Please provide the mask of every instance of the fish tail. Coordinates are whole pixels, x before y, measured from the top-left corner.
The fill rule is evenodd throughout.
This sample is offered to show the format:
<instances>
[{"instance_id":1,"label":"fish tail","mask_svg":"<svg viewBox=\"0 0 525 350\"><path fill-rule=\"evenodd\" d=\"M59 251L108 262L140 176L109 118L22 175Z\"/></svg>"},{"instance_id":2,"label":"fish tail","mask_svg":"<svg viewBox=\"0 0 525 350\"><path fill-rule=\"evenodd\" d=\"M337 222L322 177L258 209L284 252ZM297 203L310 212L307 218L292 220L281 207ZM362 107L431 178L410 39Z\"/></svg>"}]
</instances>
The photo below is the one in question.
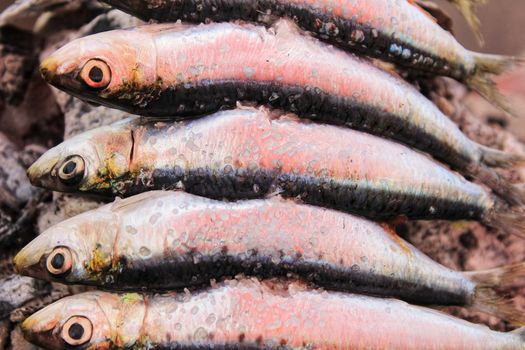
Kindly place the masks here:
<instances>
[{"instance_id":1,"label":"fish tail","mask_svg":"<svg viewBox=\"0 0 525 350\"><path fill-rule=\"evenodd\" d=\"M482 47L484 44L484 39L481 33L480 26L480 21L475 12L475 7L486 4L488 0L451 0L456 6L460 12L464 17L469 25L472 29L479 43Z\"/></svg>"},{"instance_id":2,"label":"fish tail","mask_svg":"<svg viewBox=\"0 0 525 350\"><path fill-rule=\"evenodd\" d=\"M525 165L525 156L513 153L509 153L491 148L485 146L479 145L481 152L481 161L488 166L492 167L505 168L513 168L513 167Z\"/></svg>"},{"instance_id":3,"label":"fish tail","mask_svg":"<svg viewBox=\"0 0 525 350\"><path fill-rule=\"evenodd\" d=\"M476 66L476 72L467 80L467 84L490 102L507 113L514 115L506 99L498 90L496 83L492 80L491 75L499 75L513 66L519 63L524 63L523 58L507 56L487 54L472 52Z\"/></svg>"},{"instance_id":4,"label":"fish tail","mask_svg":"<svg viewBox=\"0 0 525 350\"><path fill-rule=\"evenodd\" d=\"M469 174L476 179L490 188L494 193L508 204L512 206L520 206L525 204L525 195L520 187L510 183L499 175L495 170L483 164L477 166L473 169L469 169Z\"/></svg>"},{"instance_id":5,"label":"fish tail","mask_svg":"<svg viewBox=\"0 0 525 350\"><path fill-rule=\"evenodd\" d=\"M502 290L513 288L525 284L525 261L520 263L512 264L490 269L474 271L467 271L463 273L470 278L469 279L477 283L483 287L496 288ZM522 280L520 284L518 280Z\"/></svg>"},{"instance_id":6,"label":"fish tail","mask_svg":"<svg viewBox=\"0 0 525 350\"><path fill-rule=\"evenodd\" d=\"M502 296L490 287L478 286L476 289L474 298L472 302L472 307L477 310L500 318L512 324L512 325L521 326L525 325L525 316L523 316L521 312L517 311L513 298Z\"/></svg>"},{"instance_id":7,"label":"fish tail","mask_svg":"<svg viewBox=\"0 0 525 350\"><path fill-rule=\"evenodd\" d=\"M525 281L525 263L517 263L496 268L477 271L468 271L464 273L469 279L477 284L474 297L472 304L476 309L495 315L516 325L525 325L525 317L516 312L514 302L510 297L501 296L504 291L514 287L522 285Z\"/></svg>"},{"instance_id":8,"label":"fish tail","mask_svg":"<svg viewBox=\"0 0 525 350\"><path fill-rule=\"evenodd\" d=\"M502 207L494 210L491 215L483 219L483 223L491 227L508 233L513 234L521 238L525 239L525 212L517 208L509 208L502 206Z\"/></svg>"}]
</instances>

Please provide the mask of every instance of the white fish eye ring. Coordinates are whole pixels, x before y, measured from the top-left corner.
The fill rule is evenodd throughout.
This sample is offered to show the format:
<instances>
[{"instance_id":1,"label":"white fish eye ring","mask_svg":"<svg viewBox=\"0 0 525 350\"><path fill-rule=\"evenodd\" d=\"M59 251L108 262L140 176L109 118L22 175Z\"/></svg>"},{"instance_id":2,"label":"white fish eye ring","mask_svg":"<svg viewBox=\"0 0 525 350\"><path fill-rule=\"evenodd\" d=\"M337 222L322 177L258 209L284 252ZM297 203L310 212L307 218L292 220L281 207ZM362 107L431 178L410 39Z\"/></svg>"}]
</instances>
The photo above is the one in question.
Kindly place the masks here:
<instances>
[{"instance_id":1,"label":"white fish eye ring","mask_svg":"<svg viewBox=\"0 0 525 350\"><path fill-rule=\"evenodd\" d=\"M73 263L72 259L72 255L68 247L56 247L48 256L46 260L46 267L48 272L53 275L61 275L66 273L70 271Z\"/></svg>"},{"instance_id":2,"label":"white fish eye ring","mask_svg":"<svg viewBox=\"0 0 525 350\"><path fill-rule=\"evenodd\" d=\"M107 63L99 59L91 59L85 64L80 73L80 76L84 83L90 87L96 89L102 89L106 88L109 84L111 80L111 70Z\"/></svg>"},{"instance_id":3,"label":"white fish eye ring","mask_svg":"<svg viewBox=\"0 0 525 350\"><path fill-rule=\"evenodd\" d=\"M81 156L75 155L65 159L60 166L58 170L58 176L60 180L66 184L71 185L78 184L82 179L84 175L85 168L85 164L84 160Z\"/></svg>"},{"instance_id":4,"label":"white fish eye ring","mask_svg":"<svg viewBox=\"0 0 525 350\"><path fill-rule=\"evenodd\" d=\"M93 330L93 326L90 320L83 316L73 316L67 320L62 327L61 336L64 341L71 346L79 346L84 344L90 340L92 336Z\"/></svg>"}]
</instances>

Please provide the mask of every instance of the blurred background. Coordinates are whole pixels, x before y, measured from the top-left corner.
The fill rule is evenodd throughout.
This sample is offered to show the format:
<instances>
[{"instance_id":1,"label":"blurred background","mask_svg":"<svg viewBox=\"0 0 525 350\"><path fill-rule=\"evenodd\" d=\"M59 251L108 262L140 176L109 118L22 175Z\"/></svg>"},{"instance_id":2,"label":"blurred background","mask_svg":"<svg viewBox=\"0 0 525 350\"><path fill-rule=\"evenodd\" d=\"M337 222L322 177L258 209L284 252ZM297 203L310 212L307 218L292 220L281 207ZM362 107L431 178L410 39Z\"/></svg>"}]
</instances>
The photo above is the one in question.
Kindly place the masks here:
<instances>
[{"instance_id":1,"label":"blurred background","mask_svg":"<svg viewBox=\"0 0 525 350\"><path fill-rule=\"evenodd\" d=\"M521 0L489 0L487 5L480 6L477 12L482 24L482 32L485 39L485 46L482 48L479 47L472 32L465 21L452 5L445 0L435 0L433 1L441 6L453 20L454 26L454 33L460 42L464 44L467 48L483 52L514 55L522 54L525 50L525 40L523 31L525 20L525 1Z\"/></svg>"}]
</instances>

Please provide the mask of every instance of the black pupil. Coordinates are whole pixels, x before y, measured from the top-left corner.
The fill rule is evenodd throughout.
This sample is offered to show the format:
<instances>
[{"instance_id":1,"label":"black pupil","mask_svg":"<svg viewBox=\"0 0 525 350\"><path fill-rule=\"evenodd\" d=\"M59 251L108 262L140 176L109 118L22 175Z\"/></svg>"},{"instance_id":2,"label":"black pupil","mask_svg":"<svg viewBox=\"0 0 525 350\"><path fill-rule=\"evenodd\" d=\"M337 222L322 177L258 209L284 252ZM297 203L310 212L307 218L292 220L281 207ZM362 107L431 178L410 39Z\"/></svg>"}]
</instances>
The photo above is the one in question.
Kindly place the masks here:
<instances>
[{"instance_id":1,"label":"black pupil","mask_svg":"<svg viewBox=\"0 0 525 350\"><path fill-rule=\"evenodd\" d=\"M58 253L52 258L51 265L56 269L60 269L63 267L65 260L65 259L63 255L64 254Z\"/></svg>"},{"instance_id":2,"label":"black pupil","mask_svg":"<svg viewBox=\"0 0 525 350\"><path fill-rule=\"evenodd\" d=\"M92 67L89 72L89 78L93 81L97 83L99 83L101 82L103 78L103 74L102 70L98 67L94 66L96 67Z\"/></svg>"},{"instance_id":3,"label":"black pupil","mask_svg":"<svg viewBox=\"0 0 525 350\"><path fill-rule=\"evenodd\" d=\"M73 339L77 340L81 339L84 333L84 329L83 328L80 324L76 323L73 323L69 329L68 332L69 336Z\"/></svg>"},{"instance_id":4,"label":"black pupil","mask_svg":"<svg viewBox=\"0 0 525 350\"><path fill-rule=\"evenodd\" d=\"M74 161L70 161L64 166L63 170L64 174L68 175L73 173L76 167L76 163Z\"/></svg>"}]
</instances>

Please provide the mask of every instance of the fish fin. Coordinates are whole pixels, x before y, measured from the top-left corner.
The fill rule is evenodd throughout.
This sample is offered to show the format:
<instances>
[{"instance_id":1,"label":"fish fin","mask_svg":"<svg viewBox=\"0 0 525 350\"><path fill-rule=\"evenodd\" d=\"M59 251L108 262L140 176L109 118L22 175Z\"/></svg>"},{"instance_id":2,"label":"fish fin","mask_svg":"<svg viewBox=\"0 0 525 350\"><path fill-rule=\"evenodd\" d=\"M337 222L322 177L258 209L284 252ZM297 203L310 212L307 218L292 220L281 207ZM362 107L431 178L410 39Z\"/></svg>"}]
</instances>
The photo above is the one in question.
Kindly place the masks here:
<instances>
[{"instance_id":1,"label":"fish fin","mask_svg":"<svg viewBox=\"0 0 525 350\"><path fill-rule=\"evenodd\" d=\"M479 145L481 152L481 161L485 164L491 167L508 168L525 165L525 156L506 152L481 145Z\"/></svg>"},{"instance_id":2,"label":"fish fin","mask_svg":"<svg viewBox=\"0 0 525 350\"><path fill-rule=\"evenodd\" d=\"M476 72L467 80L467 84L490 102L507 113L514 115L506 99L498 90L496 83L491 79L490 75L498 75L504 72L516 64L524 62L522 58L507 56L487 54L472 52L476 66Z\"/></svg>"},{"instance_id":3,"label":"fish fin","mask_svg":"<svg viewBox=\"0 0 525 350\"><path fill-rule=\"evenodd\" d=\"M517 208L506 208L502 207L495 210L492 214L487 217L483 219L483 223L491 227L508 233L513 234L521 238L525 239L525 213Z\"/></svg>"},{"instance_id":4,"label":"fish fin","mask_svg":"<svg viewBox=\"0 0 525 350\"><path fill-rule=\"evenodd\" d=\"M512 264L490 269L474 271L468 271L462 272L473 281L483 286L493 288L506 289L525 284L525 261L520 263ZM520 284L516 283L516 279L521 279L524 281Z\"/></svg>"},{"instance_id":5,"label":"fish fin","mask_svg":"<svg viewBox=\"0 0 525 350\"><path fill-rule=\"evenodd\" d=\"M472 303L476 309L495 315L510 322L515 325L525 325L525 316L518 316L513 303L511 299L502 295L495 290L504 291L517 286L522 286L525 281L525 263L517 263L496 268L477 271L467 271L463 273L471 280L477 283L474 299ZM517 280L522 280L520 284Z\"/></svg>"},{"instance_id":6,"label":"fish fin","mask_svg":"<svg viewBox=\"0 0 525 350\"><path fill-rule=\"evenodd\" d=\"M474 298L471 305L475 309L491 315L496 316L516 326L520 326L525 325L525 316L520 311L516 310L516 307L512 298L503 296L498 293L491 287L481 286L477 286L475 292Z\"/></svg>"},{"instance_id":7,"label":"fish fin","mask_svg":"<svg viewBox=\"0 0 525 350\"><path fill-rule=\"evenodd\" d=\"M469 25L472 29L477 39L480 46L484 46L484 39L481 33L480 26L480 21L475 12L475 7L486 4L488 0L451 0L455 5L466 20Z\"/></svg>"},{"instance_id":8,"label":"fish fin","mask_svg":"<svg viewBox=\"0 0 525 350\"><path fill-rule=\"evenodd\" d=\"M302 31L298 25L293 21L287 18L280 18L276 20L268 30L270 32L275 34L275 36L283 38L288 38L292 37L295 38L299 37L312 39L311 34L308 32Z\"/></svg>"},{"instance_id":9,"label":"fish fin","mask_svg":"<svg viewBox=\"0 0 525 350\"><path fill-rule=\"evenodd\" d=\"M126 198L122 199L116 199L111 205L111 210L116 211L133 208L143 203L144 201L156 198L161 198L168 195L173 192L167 191L163 191L159 190L157 191L149 191Z\"/></svg>"},{"instance_id":10,"label":"fish fin","mask_svg":"<svg viewBox=\"0 0 525 350\"><path fill-rule=\"evenodd\" d=\"M482 164L477 166L473 169L468 170L469 174L487 186L499 197L512 206L520 206L525 204L525 196L522 189L520 187L510 183L499 175L495 170Z\"/></svg>"},{"instance_id":11,"label":"fish fin","mask_svg":"<svg viewBox=\"0 0 525 350\"><path fill-rule=\"evenodd\" d=\"M285 191L280 188L274 188L269 192L265 194L264 198L266 199L277 198L281 199L282 197L282 193Z\"/></svg>"}]
</instances>

